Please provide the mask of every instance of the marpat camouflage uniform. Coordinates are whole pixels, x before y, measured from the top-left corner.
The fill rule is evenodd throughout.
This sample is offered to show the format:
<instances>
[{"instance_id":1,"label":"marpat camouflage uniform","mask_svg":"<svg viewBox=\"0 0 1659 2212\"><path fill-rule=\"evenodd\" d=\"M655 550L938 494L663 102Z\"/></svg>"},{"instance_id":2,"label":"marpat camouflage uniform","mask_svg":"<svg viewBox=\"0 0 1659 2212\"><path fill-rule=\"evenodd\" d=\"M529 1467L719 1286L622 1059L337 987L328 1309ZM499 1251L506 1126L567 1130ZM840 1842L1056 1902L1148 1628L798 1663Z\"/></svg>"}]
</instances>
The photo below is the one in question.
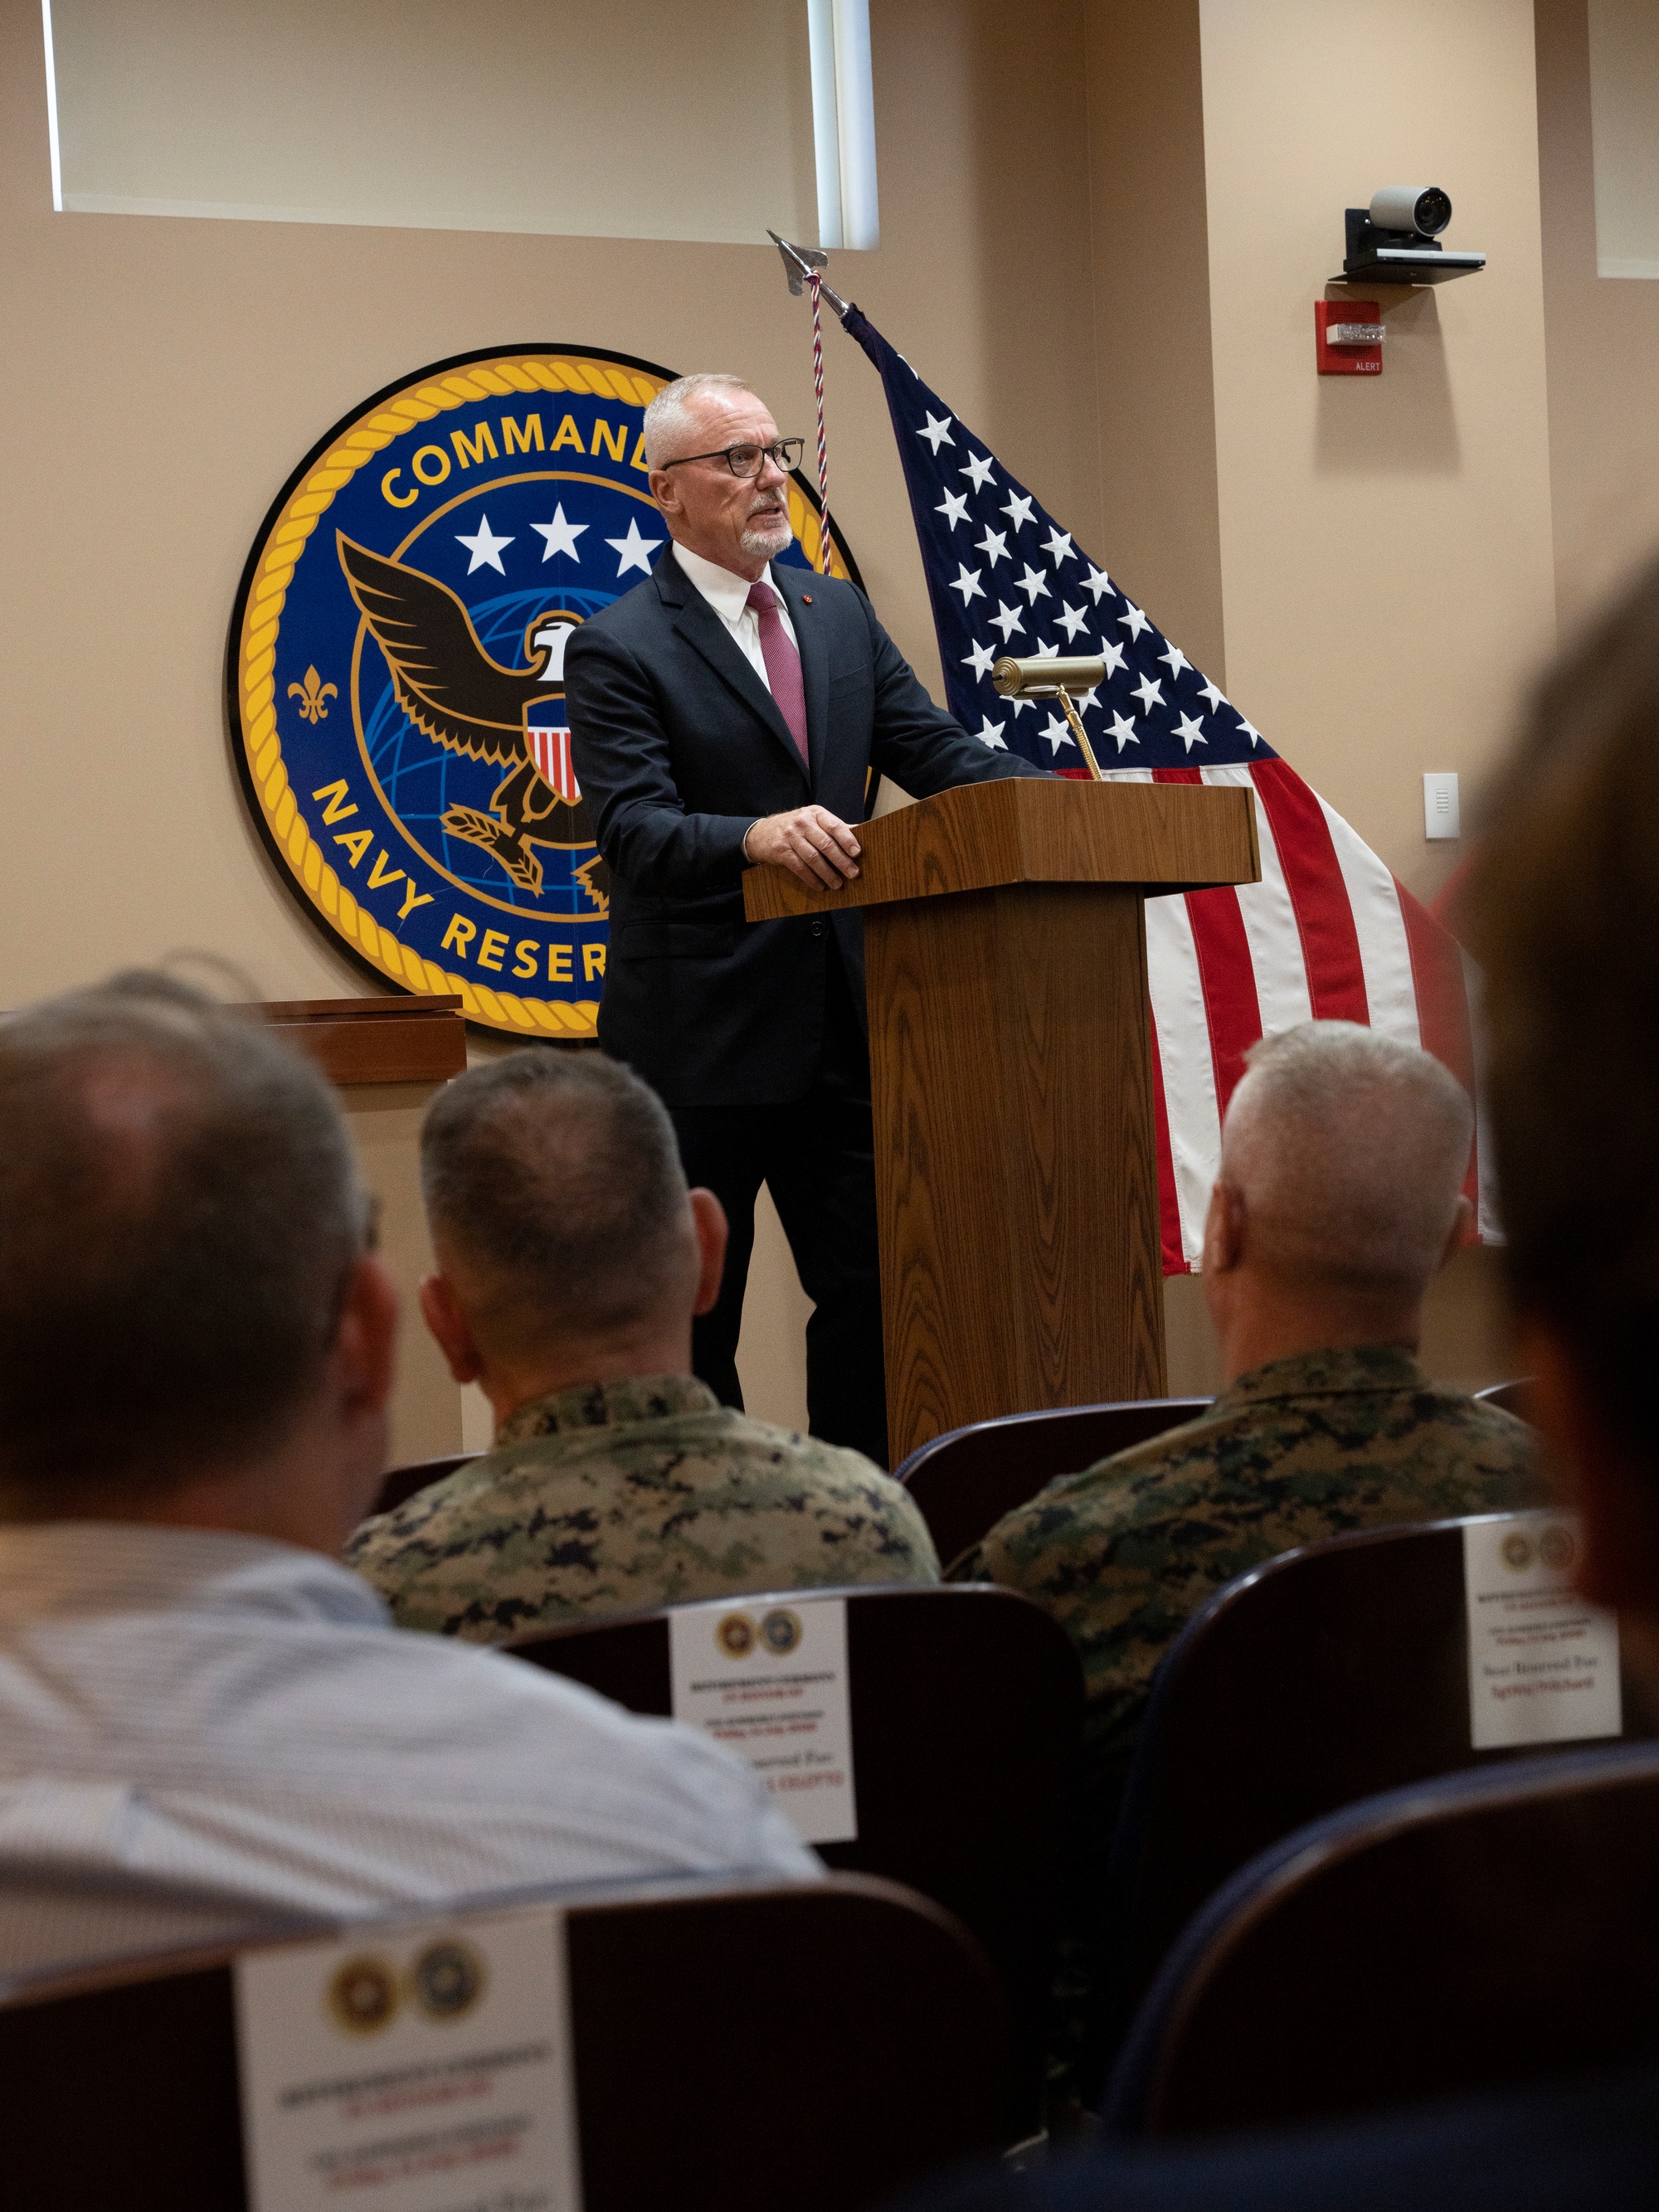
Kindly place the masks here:
<instances>
[{"instance_id":1,"label":"marpat camouflage uniform","mask_svg":"<svg viewBox=\"0 0 1659 2212\"><path fill-rule=\"evenodd\" d=\"M1020 1591L1047 1608L1070 1635L1082 1663L1088 1703L1075 1828L1065 1878L1065 1917L1050 2023L1049 2092L1058 2103L1078 2096L1099 2056L1094 1969L1110 1841L1155 1667L1182 1627L1211 1595L1240 1573L1285 1551L1348 1530L1506 1510L1535 1502L1533 1430L1510 1415L1429 1379L1404 1348L1384 1346L1308 1354L1269 1363L1240 1377L1199 1418L1049 1486L1009 1515L948 1570L951 1581L991 1580Z\"/></svg>"},{"instance_id":2,"label":"marpat camouflage uniform","mask_svg":"<svg viewBox=\"0 0 1659 2212\"><path fill-rule=\"evenodd\" d=\"M724 1406L696 1379L673 1375L575 1387L530 1401L502 1425L493 1449L358 1529L345 1549L344 1561L384 1595L399 1626L493 1644L540 1627L640 1607L765 1590L851 1583L937 1582L939 1565L926 1525L906 1491L857 1452L760 1423Z\"/></svg>"},{"instance_id":3,"label":"marpat camouflage uniform","mask_svg":"<svg viewBox=\"0 0 1659 2212\"><path fill-rule=\"evenodd\" d=\"M1020 1591L1047 1608L1071 1636L1082 1663L1088 1701L1085 1744L1097 1816L1113 1817L1157 1663L1187 1620L1212 1593L1239 1573L1285 1551L1344 1531L1510 1509L1533 1502L1534 1431L1511 1415L1430 1379L1403 1347L1382 1346L1307 1354L1270 1363L1238 1378L1201 1417L1049 1486L1006 1517L948 1571L951 1581L991 1580Z\"/></svg>"}]
</instances>

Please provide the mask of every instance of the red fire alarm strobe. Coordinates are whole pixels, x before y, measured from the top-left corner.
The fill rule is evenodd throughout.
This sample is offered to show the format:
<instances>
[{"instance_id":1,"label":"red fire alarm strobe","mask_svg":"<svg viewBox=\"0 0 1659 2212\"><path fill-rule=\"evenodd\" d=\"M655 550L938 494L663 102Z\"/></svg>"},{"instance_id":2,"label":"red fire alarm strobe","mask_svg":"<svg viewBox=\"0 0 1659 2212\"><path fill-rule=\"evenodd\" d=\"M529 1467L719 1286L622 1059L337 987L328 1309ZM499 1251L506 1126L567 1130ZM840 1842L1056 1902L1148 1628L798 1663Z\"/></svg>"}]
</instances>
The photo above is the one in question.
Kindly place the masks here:
<instances>
[{"instance_id":1,"label":"red fire alarm strobe","mask_svg":"<svg viewBox=\"0 0 1659 2212\"><path fill-rule=\"evenodd\" d=\"M1372 301L1319 301L1315 302L1317 372L1321 374L1377 374L1382 372L1384 332L1378 303Z\"/></svg>"}]
</instances>

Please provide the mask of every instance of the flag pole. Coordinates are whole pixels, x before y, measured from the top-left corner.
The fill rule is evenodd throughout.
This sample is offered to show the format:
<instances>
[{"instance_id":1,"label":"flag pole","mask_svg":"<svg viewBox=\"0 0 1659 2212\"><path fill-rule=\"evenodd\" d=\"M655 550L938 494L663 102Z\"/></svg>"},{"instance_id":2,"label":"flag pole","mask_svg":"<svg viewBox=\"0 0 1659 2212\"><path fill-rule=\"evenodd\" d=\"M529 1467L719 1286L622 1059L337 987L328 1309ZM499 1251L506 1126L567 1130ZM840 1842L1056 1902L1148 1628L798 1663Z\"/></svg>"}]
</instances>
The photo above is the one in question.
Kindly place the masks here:
<instances>
[{"instance_id":1,"label":"flag pole","mask_svg":"<svg viewBox=\"0 0 1659 2212\"><path fill-rule=\"evenodd\" d=\"M813 377L817 414L817 444L820 500L820 568L827 576L830 572L832 551L828 484L827 443L823 398L823 378L820 297L826 298L836 313L844 319L849 306L823 281L821 272L828 260L823 250L795 246L769 228L767 234L775 242L782 258L792 295L799 296L809 289L811 301Z\"/></svg>"}]
</instances>

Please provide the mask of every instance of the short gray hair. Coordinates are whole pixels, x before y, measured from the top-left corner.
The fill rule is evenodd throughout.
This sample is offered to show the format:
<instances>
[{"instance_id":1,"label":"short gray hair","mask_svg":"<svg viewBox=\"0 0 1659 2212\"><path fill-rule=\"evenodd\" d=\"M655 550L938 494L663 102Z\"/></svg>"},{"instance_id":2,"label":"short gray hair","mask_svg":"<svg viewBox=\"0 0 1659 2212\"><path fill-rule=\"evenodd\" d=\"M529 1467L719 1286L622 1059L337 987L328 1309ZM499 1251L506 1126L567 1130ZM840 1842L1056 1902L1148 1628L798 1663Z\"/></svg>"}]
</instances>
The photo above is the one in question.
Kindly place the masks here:
<instances>
[{"instance_id":1,"label":"short gray hair","mask_svg":"<svg viewBox=\"0 0 1659 2212\"><path fill-rule=\"evenodd\" d=\"M457 1270L471 1320L485 1349L506 1357L530 1355L554 1336L596 1337L629 1327L657 1310L689 1269L690 1241L684 1177L672 1124L657 1094L627 1068L594 1052L571 1053L525 1048L457 1078L431 1104L421 1135L422 1189L440 1264Z\"/></svg>"},{"instance_id":2,"label":"short gray hair","mask_svg":"<svg viewBox=\"0 0 1659 2212\"><path fill-rule=\"evenodd\" d=\"M1349 1022L1321 1019L1261 1041L1247 1055L1247 1073L1232 1096L1223 1133L1222 1181L1240 1192L1266 1257L1281 1272L1343 1293L1421 1293L1439 1262L1456 1219L1474 1128L1472 1100L1451 1072L1429 1053Z\"/></svg>"},{"instance_id":3,"label":"short gray hair","mask_svg":"<svg viewBox=\"0 0 1659 2212\"><path fill-rule=\"evenodd\" d=\"M0 1024L0 1483L33 1502L89 1480L161 1492L209 1466L248 1457L279 1440L318 1383L336 1331L347 1277L364 1243L370 1212L337 1098L321 1074L268 1030L167 975L134 971L19 1012Z\"/></svg>"},{"instance_id":4,"label":"short gray hair","mask_svg":"<svg viewBox=\"0 0 1659 2212\"><path fill-rule=\"evenodd\" d=\"M678 445L696 442L688 437L687 422L693 404L705 392L713 391L752 392L752 387L734 374L702 371L684 376L666 386L647 406L643 420L642 431L647 461L653 468L679 457L674 450Z\"/></svg>"}]
</instances>

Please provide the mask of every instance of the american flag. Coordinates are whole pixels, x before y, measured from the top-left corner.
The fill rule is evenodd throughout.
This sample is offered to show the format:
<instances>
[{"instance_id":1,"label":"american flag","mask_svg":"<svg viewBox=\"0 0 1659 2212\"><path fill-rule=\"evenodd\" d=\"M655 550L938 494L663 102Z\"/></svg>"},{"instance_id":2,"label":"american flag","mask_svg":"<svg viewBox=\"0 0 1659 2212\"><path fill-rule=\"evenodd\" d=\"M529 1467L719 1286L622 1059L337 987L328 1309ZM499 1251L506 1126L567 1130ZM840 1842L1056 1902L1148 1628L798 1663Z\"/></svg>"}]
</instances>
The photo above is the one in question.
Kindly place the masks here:
<instances>
[{"instance_id":1,"label":"american flag","mask_svg":"<svg viewBox=\"0 0 1659 2212\"><path fill-rule=\"evenodd\" d=\"M1079 703L1093 750L1108 780L1243 785L1254 792L1263 875L1259 884L1148 900L1146 924L1164 1272L1193 1272L1200 1256L1204 1215L1218 1163L1221 1120L1251 1043L1315 1017L1356 1021L1436 1054L1476 1096L1475 972L1455 940L1341 818L1280 758L1255 726L1073 539L853 307L844 322L882 374L929 586L950 709L972 736L1067 775L1088 775L1061 714L1047 702L1007 702L993 690L989 672L999 657L1104 656L1108 678ZM1498 1238L1486 1131L1478 1124L1467 1185L1481 1238Z\"/></svg>"}]
</instances>

